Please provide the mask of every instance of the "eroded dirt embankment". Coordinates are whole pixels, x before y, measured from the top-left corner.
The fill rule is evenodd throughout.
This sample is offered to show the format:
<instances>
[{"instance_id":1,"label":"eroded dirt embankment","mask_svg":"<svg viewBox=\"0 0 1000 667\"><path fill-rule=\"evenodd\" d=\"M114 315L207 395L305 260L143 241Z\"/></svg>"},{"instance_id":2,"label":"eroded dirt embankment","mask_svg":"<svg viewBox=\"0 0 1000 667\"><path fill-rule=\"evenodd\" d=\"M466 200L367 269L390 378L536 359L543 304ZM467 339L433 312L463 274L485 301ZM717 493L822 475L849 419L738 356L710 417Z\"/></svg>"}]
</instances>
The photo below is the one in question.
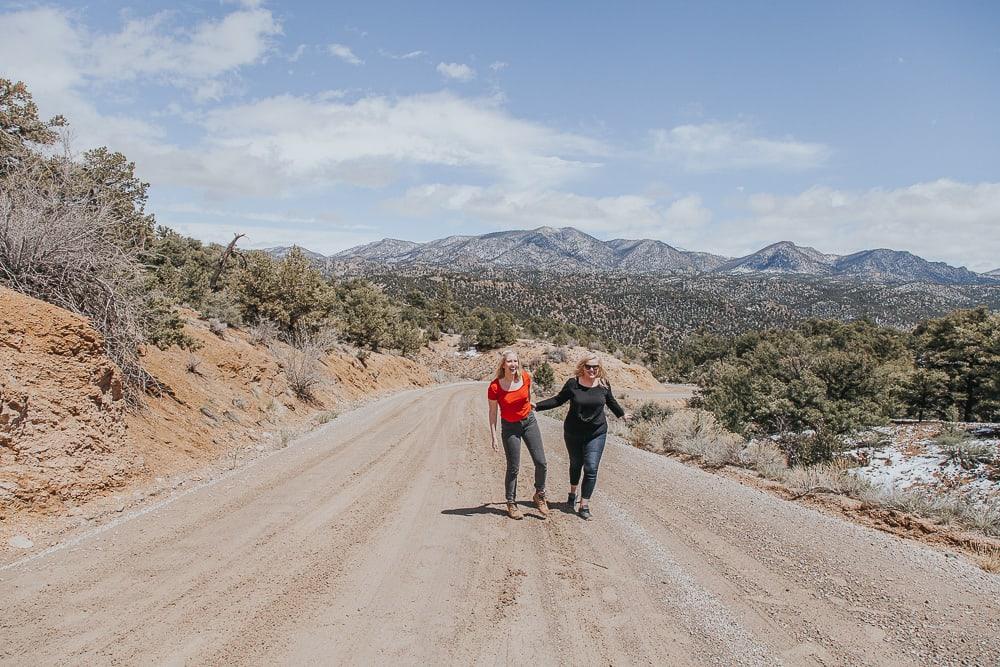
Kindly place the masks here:
<instances>
[{"instance_id":1,"label":"eroded dirt embankment","mask_svg":"<svg viewBox=\"0 0 1000 667\"><path fill-rule=\"evenodd\" d=\"M127 444L125 412L120 373L104 352L104 340L84 318L12 291L0 288L0 518L27 508L47 510L123 483L142 464L135 449Z\"/></svg>"},{"instance_id":2,"label":"eroded dirt embankment","mask_svg":"<svg viewBox=\"0 0 1000 667\"><path fill-rule=\"evenodd\" d=\"M283 446L290 434L310 427L369 397L434 382L426 366L401 357L371 353L363 362L349 348L334 350L319 360L319 381L310 400L303 400L290 389L285 365L295 352L284 343L251 344L245 331L229 329L218 335L192 311L184 311L185 332L197 342L197 350L144 349L142 364L164 387L159 396L148 396L140 409L126 409L120 372L106 354L105 342L85 318L11 290L0 288L0 538L31 515L66 514L90 499L223 461L233 464L256 453Z\"/></svg>"}]
</instances>

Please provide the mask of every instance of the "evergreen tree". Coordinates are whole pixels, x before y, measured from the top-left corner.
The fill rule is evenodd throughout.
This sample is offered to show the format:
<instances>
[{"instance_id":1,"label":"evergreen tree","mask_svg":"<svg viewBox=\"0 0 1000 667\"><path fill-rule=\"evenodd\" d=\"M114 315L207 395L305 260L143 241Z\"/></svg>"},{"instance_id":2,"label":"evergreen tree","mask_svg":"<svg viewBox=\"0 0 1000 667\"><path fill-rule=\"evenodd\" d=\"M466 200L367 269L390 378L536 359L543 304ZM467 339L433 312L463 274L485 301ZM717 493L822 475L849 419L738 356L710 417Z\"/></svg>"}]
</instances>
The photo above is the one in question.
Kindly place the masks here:
<instances>
[{"instance_id":1,"label":"evergreen tree","mask_svg":"<svg viewBox=\"0 0 1000 667\"><path fill-rule=\"evenodd\" d=\"M918 348L927 368L945 373L949 378L951 398L956 406L963 421L983 420L988 421L1000 419L1000 390L997 379L1000 375L1000 316L983 307L970 310L958 310L944 317L930 320L918 327L915 332Z\"/></svg>"},{"instance_id":2,"label":"evergreen tree","mask_svg":"<svg viewBox=\"0 0 1000 667\"><path fill-rule=\"evenodd\" d=\"M552 366L545 360L537 369L534 374L533 379L536 385L543 391L549 391L553 386L555 382L555 375Z\"/></svg>"}]
</instances>

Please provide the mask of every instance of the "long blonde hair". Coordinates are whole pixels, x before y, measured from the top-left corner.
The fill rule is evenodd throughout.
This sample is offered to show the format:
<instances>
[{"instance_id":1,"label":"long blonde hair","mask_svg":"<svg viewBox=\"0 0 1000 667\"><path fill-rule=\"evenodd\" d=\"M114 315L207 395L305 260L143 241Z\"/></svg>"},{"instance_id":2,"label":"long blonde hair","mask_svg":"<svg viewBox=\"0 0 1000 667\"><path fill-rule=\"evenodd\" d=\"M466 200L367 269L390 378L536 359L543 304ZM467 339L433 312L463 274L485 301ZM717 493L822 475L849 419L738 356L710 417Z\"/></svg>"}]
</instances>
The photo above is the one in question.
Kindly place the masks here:
<instances>
[{"instance_id":1,"label":"long blonde hair","mask_svg":"<svg viewBox=\"0 0 1000 667\"><path fill-rule=\"evenodd\" d=\"M512 355L517 357L519 366L520 368L520 362L518 353L516 351L508 349L500 354L500 358L495 375L495 379L502 379L505 375L506 358Z\"/></svg>"},{"instance_id":2,"label":"long blonde hair","mask_svg":"<svg viewBox=\"0 0 1000 667\"><path fill-rule=\"evenodd\" d=\"M595 358L599 363L598 371L596 375L598 383L607 386L610 384L603 364L599 356L596 354L591 353L582 357L576 366L575 375L578 379L584 376L585 372L585 367L588 361Z\"/></svg>"}]
</instances>

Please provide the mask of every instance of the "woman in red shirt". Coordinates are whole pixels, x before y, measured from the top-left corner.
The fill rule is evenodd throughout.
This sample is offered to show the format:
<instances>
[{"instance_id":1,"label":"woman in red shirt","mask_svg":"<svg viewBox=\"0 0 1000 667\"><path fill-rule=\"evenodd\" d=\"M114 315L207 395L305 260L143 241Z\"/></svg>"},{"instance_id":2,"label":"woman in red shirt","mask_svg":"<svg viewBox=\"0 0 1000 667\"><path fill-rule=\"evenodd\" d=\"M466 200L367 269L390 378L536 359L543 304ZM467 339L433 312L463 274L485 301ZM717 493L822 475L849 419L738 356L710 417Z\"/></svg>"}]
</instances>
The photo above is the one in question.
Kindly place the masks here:
<instances>
[{"instance_id":1,"label":"woman in red shirt","mask_svg":"<svg viewBox=\"0 0 1000 667\"><path fill-rule=\"evenodd\" d=\"M505 490L508 516L513 519L522 519L523 515L516 505L516 489L522 439L535 465L535 492L533 501L544 518L548 516L548 508L545 497L546 463L540 431L530 402L531 376L520 368L518 356L513 350L502 353L495 379L488 386L489 418L493 451L498 451L497 436L497 413L501 418L501 434L506 460Z\"/></svg>"}]
</instances>

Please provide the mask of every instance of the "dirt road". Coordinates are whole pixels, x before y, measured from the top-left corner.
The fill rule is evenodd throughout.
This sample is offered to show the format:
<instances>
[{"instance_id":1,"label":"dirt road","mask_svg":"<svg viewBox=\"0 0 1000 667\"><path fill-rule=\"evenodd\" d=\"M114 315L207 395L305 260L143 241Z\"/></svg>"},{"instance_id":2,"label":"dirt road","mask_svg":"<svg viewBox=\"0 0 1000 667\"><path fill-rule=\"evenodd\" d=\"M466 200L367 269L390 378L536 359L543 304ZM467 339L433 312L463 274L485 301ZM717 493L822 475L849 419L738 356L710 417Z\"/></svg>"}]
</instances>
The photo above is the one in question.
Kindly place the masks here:
<instances>
[{"instance_id":1,"label":"dirt road","mask_svg":"<svg viewBox=\"0 0 1000 667\"><path fill-rule=\"evenodd\" d=\"M487 446L485 385L468 383L402 393L342 417L262 461L107 529L38 556L0 566L0 662L7 664L154 663L236 663L659 664L821 664L825 665L996 664L1000 651L1000 579L958 558L849 524L656 455L611 443L606 452L591 522L584 522L555 502L551 519L542 521L526 504L527 519L513 522L501 514L503 458ZM542 419L553 500L564 501L566 459L558 422ZM519 495L530 496L530 463L526 455Z\"/></svg>"}]
</instances>

